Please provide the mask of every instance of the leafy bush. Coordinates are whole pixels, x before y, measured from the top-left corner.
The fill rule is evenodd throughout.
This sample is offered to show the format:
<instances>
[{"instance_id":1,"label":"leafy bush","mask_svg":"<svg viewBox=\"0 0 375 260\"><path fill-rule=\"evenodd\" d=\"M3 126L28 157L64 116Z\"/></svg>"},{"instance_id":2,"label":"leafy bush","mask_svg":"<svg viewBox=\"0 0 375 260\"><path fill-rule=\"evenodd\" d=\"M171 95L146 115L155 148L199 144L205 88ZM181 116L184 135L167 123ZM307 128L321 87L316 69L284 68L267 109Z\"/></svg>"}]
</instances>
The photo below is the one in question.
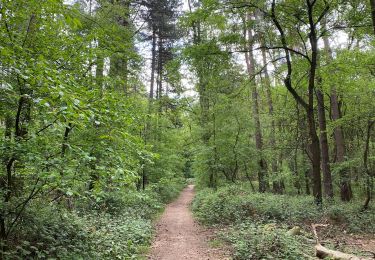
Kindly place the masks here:
<instances>
[{"instance_id":1,"label":"leafy bush","mask_svg":"<svg viewBox=\"0 0 375 260\"><path fill-rule=\"evenodd\" d=\"M113 217L107 214L101 215L93 215L88 218L92 224L92 233L90 234L92 251L94 255L94 259L135 259L138 255L142 253L142 248L149 244L152 236L152 224L150 219L138 218L128 218L128 216L119 216Z\"/></svg>"},{"instance_id":2,"label":"leafy bush","mask_svg":"<svg viewBox=\"0 0 375 260\"><path fill-rule=\"evenodd\" d=\"M52 205L44 206L39 203L35 203L22 214L21 219L22 225L17 227L13 232L18 235L12 237L12 246L8 251L4 252L3 258L8 259L28 259L32 258L41 259L48 257L63 259L72 259L79 255L81 257L89 257L90 247L89 231L85 227L87 224L84 219L78 217L77 214L69 212L58 205Z\"/></svg>"},{"instance_id":3,"label":"leafy bush","mask_svg":"<svg viewBox=\"0 0 375 260\"><path fill-rule=\"evenodd\" d=\"M174 178L173 179L161 178L158 183L152 184L146 189L157 194L159 200L164 203L167 203L174 199L186 185L186 181L184 179Z\"/></svg>"},{"instance_id":4,"label":"leafy bush","mask_svg":"<svg viewBox=\"0 0 375 260\"><path fill-rule=\"evenodd\" d=\"M345 228L350 232L355 233L375 233L375 211L373 207L365 211L361 211L361 204L353 202L353 203L337 203L325 206L324 215L328 219L335 224L341 225Z\"/></svg>"},{"instance_id":5,"label":"leafy bush","mask_svg":"<svg viewBox=\"0 0 375 260\"><path fill-rule=\"evenodd\" d=\"M237 260L258 259L304 259L309 252L305 252L306 250L301 241L299 241L298 237L289 235L286 229L282 228L277 228L272 225L261 225L250 222L245 222L231 228L225 233L221 235L223 239L228 241L233 245L234 253L233 257Z\"/></svg>"},{"instance_id":6,"label":"leafy bush","mask_svg":"<svg viewBox=\"0 0 375 260\"><path fill-rule=\"evenodd\" d=\"M306 220L315 218L318 213L312 199L305 197L293 197L268 194L248 193L240 189L227 188L223 188L214 193L206 189L199 193L196 197L193 203L193 209L199 219L203 222L210 224L229 223L242 221L251 218L255 220L260 218L265 219L298 221Z\"/></svg>"},{"instance_id":7,"label":"leafy bush","mask_svg":"<svg viewBox=\"0 0 375 260\"><path fill-rule=\"evenodd\" d=\"M320 223L327 221L336 224L350 232L359 232L375 233L375 210L370 210L362 212L358 203L325 202L323 209L316 207L311 197L252 193L241 186L227 186L219 188L216 192L207 188L199 191L193 201L192 208L195 215L201 222L210 225L222 224L231 226L226 231L222 232L221 237L232 245L234 253L234 259L305 259L307 254L311 256L312 252L307 252L313 247L304 245L305 241L301 241L299 236L292 236L288 234L288 226L305 225L313 222Z\"/></svg>"},{"instance_id":8,"label":"leafy bush","mask_svg":"<svg viewBox=\"0 0 375 260\"><path fill-rule=\"evenodd\" d=\"M117 191L104 193L94 199L92 199L88 205L82 205L81 210L84 211L88 211L93 210L99 212L104 212L114 216L123 214L127 214L131 216L135 216L145 218L149 218L159 211L160 211L163 205L159 198L159 195L153 192L147 191L139 191L132 190L128 191Z\"/></svg>"},{"instance_id":9,"label":"leafy bush","mask_svg":"<svg viewBox=\"0 0 375 260\"><path fill-rule=\"evenodd\" d=\"M193 201L192 208L197 218L202 222L208 224L227 224L249 220L258 221L275 221L292 224L319 222L327 218L330 222L342 225L347 228L349 232L375 232L375 212L372 210L361 212L358 203L326 202L321 210L315 205L312 197L304 196L296 196L253 193L246 191L242 188L234 188L230 186L218 189L217 193L209 189L205 189L199 192Z\"/></svg>"},{"instance_id":10,"label":"leafy bush","mask_svg":"<svg viewBox=\"0 0 375 260\"><path fill-rule=\"evenodd\" d=\"M34 201L21 216L19 224L14 231L7 251L3 252L2 259L114 259L137 259L144 250L150 243L153 231L152 224L153 218L162 210L164 203L176 197L185 185L182 179L164 180L158 184L152 184L144 191L115 191L103 193L89 199L77 199L75 205L77 210L68 211L63 204L52 203L45 205L40 202Z\"/></svg>"}]
</instances>

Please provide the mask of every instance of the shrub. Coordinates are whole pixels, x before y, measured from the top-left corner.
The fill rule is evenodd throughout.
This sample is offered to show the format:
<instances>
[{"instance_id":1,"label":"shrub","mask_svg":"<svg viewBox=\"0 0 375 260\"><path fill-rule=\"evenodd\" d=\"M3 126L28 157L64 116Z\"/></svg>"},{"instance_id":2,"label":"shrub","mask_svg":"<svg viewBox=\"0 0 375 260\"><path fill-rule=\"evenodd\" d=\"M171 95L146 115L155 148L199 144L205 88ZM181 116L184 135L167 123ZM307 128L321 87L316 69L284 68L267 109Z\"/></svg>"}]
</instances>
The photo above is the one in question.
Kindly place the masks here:
<instances>
[{"instance_id":1,"label":"shrub","mask_svg":"<svg viewBox=\"0 0 375 260\"><path fill-rule=\"evenodd\" d=\"M266 193L262 194L258 193L252 193L241 188L236 189L231 186L220 188L215 192L209 189L205 189L197 193L192 205L192 208L196 217L202 222L206 224L226 224L237 223L250 220L263 222L274 221L285 223L292 225L316 222L320 222L327 219L336 224L340 224L347 228L349 232L364 232L371 233L375 232L375 214L374 210L370 210L361 212L358 203L326 202L323 208L319 208L315 205L312 197L304 196L277 195Z\"/></svg>"},{"instance_id":2,"label":"shrub","mask_svg":"<svg viewBox=\"0 0 375 260\"><path fill-rule=\"evenodd\" d=\"M245 222L231 228L225 233L221 234L221 237L229 242L233 245L234 253L233 257L237 260L258 259L304 259L307 253L309 254L300 240L295 236L288 235L287 230L283 228L277 228L272 225L261 225L250 222Z\"/></svg>"},{"instance_id":3,"label":"shrub","mask_svg":"<svg viewBox=\"0 0 375 260\"><path fill-rule=\"evenodd\" d=\"M90 256L90 243L89 232L85 227L87 224L84 219L80 218L76 214L56 205L51 204L46 206L39 203L34 203L22 213L20 222L21 224L12 232L17 235L12 236L9 250L4 253L4 259L39 259L48 257L52 258L67 259L72 259L78 256L85 258Z\"/></svg>"},{"instance_id":4,"label":"shrub","mask_svg":"<svg viewBox=\"0 0 375 260\"><path fill-rule=\"evenodd\" d=\"M221 223L225 224L251 219L257 220L264 219L283 221L301 221L315 218L318 214L315 206L311 198L301 197L282 196L278 195L253 193L248 193L240 189L236 191L231 188L223 188L214 193L207 190L199 192L193 202L193 210L198 219L207 224L217 224Z\"/></svg>"},{"instance_id":5,"label":"shrub","mask_svg":"<svg viewBox=\"0 0 375 260\"><path fill-rule=\"evenodd\" d=\"M152 184L147 187L147 190L152 192L158 195L158 199L163 203L167 203L174 199L186 185L186 181L184 179L174 178L173 179L161 178L158 183Z\"/></svg>"},{"instance_id":6,"label":"shrub","mask_svg":"<svg viewBox=\"0 0 375 260\"><path fill-rule=\"evenodd\" d=\"M118 216L114 217L107 214L100 215L95 215L88 217L89 222L92 223L92 232L90 236L92 251L94 255L94 259L135 259L138 255L142 253L143 248L149 244L152 236L152 225L151 220L142 218L129 218L126 216Z\"/></svg>"},{"instance_id":7,"label":"shrub","mask_svg":"<svg viewBox=\"0 0 375 260\"><path fill-rule=\"evenodd\" d=\"M164 180L157 184L152 184L144 191L114 191L102 192L88 198L80 198L75 201L76 210L68 211L63 204L51 203L46 205L36 200L21 215L19 223L12 235L8 250L0 255L2 259L124 259L137 259L143 251L150 243L153 231L152 220L163 207L164 203L176 197L185 185L184 181L180 179Z\"/></svg>"}]
</instances>

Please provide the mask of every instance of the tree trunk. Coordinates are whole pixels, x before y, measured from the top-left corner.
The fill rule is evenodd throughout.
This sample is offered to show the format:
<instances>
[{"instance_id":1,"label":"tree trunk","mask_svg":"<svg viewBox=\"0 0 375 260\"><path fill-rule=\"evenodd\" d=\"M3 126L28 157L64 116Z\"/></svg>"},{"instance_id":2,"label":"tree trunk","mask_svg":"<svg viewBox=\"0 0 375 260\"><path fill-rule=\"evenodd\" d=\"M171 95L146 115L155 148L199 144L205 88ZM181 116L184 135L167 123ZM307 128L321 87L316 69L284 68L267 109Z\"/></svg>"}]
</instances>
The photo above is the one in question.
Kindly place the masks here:
<instances>
[{"instance_id":1,"label":"tree trunk","mask_svg":"<svg viewBox=\"0 0 375 260\"><path fill-rule=\"evenodd\" d=\"M103 96L104 87L103 82L104 63L104 59L101 57L97 57L96 68L96 73L95 78L97 85L99 88L100 92L100 96Z\"/></svg>"},{"instance_id":2,"label":"tree trunk","mask_svg":"<svg viewBox=\"0 0 375 260\"><path fill-rule=\"evenodd\" d=\"M265 81L266 93L268 104L269 115L271 119L270 143L270 144L272 151L275 151L276 142L275 137L276 130L274 116L274 112L272 96L271 91L271 85L270 87L271 82L267 67L267 62L266 51L265 49L261 49L262 53L262 57L264 69L263 71L264 73ZM282 181L278 180L272 182L272 184L274 193L282 194L283 192L282 186ZM276 158L275 156L271 163L271 168L273 176L274 175L278 173L277 162ZM265 45L264 42L263 45Z\"/></svg>"},{"instance_id":3,"label":"tree trunk","mask_svg":"<svg viewBox=\"0 0 375 260\"><path fill-rule=\"evenodd\" d=\"M341 200L346 201L350 201L352 198L352 192L351 188L350 175L347 169L340 169L340 192ZM345 160L345 148L343 132L341 126L337 126L334 130L334 137L336 148L336 163L343 163ZM340 110L339 106L338 97L335 90L332 90L331 99L332 120L335 121L340 119Z\"/></svg>"},{"instance_id":4,"label":"tree trunk","mask_svg":"<svg viewBox=\"0 0 375 260\"><path fill-rule=\"evenodd\" d=\"M312 170L311 169L307 169L307 171L306 169L304 174L305 182L305 191L306 195L310 195L311 194L310 189L310 183L312 172Z\"/></svg>"},{"instance_id":5,"label":"tree trunk","mask_svg":"<svg viewBox=\"0 0 375 260\"><path fill-rule=\"evenodd\" d=\"M156 30L154 27L152 37L152 53L151 70L150 88L149 96L150 100L152 100L154 96L154 90L155 74L156 56Z\"/></svg>"},{"instance_id":6,"label":"tree trunk","mask_svg":"<svg viewBox=\"0 0 375 260\"><path fill-rule=\"evenodd\" d=\"M203 130L202 139L203 145L204 143L205 147L209 147L210 146L210 142L211 136L212 134L210 130L207 126L207 124L209 121L209 114L210 104L208 95L207 90L207 83L202 73L200 72L198 73L199 83L199 89L198 87L199 95L199 99L201 110L201 114L200 123ZM212 188L216 188L215 170L213 169L211 160L210 159L208 172L209 176L209 182L208 186Z\"/></svg>"},{"instance_id":7,"label":"tree trunk","mask_svg":"<svg viewBox=\"0 0 375 260\"><path fill-rule=\"evenodd\" d=\"M342 128L341 126L336 126L334 129L334 136L336 155L336 162L340 164L345 161L345 141ZM340 196L343 201L350 201L352 197L350 178L349 172L345 169L341 169L339 174L340 178ZM331 112L332 120L335 121L341 118L340 106L339 105L338 96L335 87L332 87L331 92ZM328 37L324 36L323 38L324 48L329 60L332 60L333 58L332 50L331 50ZM323 20L323 25L325 28L325 20Z\"/></svg>"},{"instance_id":8,"label":"tree trunk","mask_svg":"<svg viewBox=\"0 0 375 260\"><path fill-rule=\"evenodd\" d=\"M363 158L364 167L366 174L366 198L365 202L363 206L363 210L367 210L369 206L369 204L372 198L372 194L374 183L374 175L370 170L368 166L369 146L371 134L371 130L375 122L370 120L368 122L366 137L365 144L365 148Z\"/></svg>"},{"instance_id":9,"label":"tree trunk","mask_svg":"<svg viewBox=\"0 0 375 260\"><path fill-rule=\"evenodd\" d=\"M163 42L160 34L159 32L158 43L158 57L157 62L158 60L157 73L157 99L160 99L162 95L163 89L162 82L163 64ZM161 110L161 105L160 108Z\"/></svg>"},{"instance_id":10,"label":"tree trunk","mask_svg":"<svg viewBox=\"0 0 375 260\"><path fill-rule=\"evenodd\" d=\"M322 204L322 189L321 184L320 159L320 152L319 139L317 135L315 123L314 108L314 94L316 75L318 55L318 40L316 32L316 25L313 19L313 15L314 7L315 2L312 3L308 0L306 0L307 6L309 21L310 30L309 37L311 48L311 58L309 75L308 90L308 102L307 113L309 129L309 133L311 141L310 147L312 167L313 190L313 194L315 201L318 205Z\"/></svg>"},{"instance_id":11,"label":"tree trunk","mask_svg":"<svg viewBox=\"0 0 375 260\"><path fill-rule=\"evenodd\" d=\"M324 96L321 90L317 88L316 94L318 102L318 114L320 133L321 158L322 157L321 163L323 175L324 192L327 197L332 199L334 195L333 192L332 179L330 167L329 162L330 164L329 157L329 149L327 136L326 121L325 109L324 102Z\"/></svg>"},{"instance_id":12,"label":"tree trunk","mask_svg":"<svg viewBox=\"0 0 375 260\"><path fill-rule=\"evenodd\" d=\"M28 97L30 94L30 90L26 88L24 84L23 85L18 77L18 81L20 90L20 97L18 103L17 111L14 125L11 121L11 116L7 117L6 123L5 138L11 139L11 131L10 129L13 125L14 129L14 139L16 144L21 142L27 137L28 131L27 125L31 120L31 99ZM14 191L14 179L13 172L14 164L18 158L17 152L13 150L8 158L5 158L4 162L6 174L2 179L0 188L4 190L2 201L3 205L6 205L1 209L0 216L0 240L2 250L7 250L7 241L9 233L9 229L6 224L6 206L10 200ZM26 93L28 96L25 96Z\"/></svg>"},{"instance_id":13,"label":"tree trunk","mask_svg":"<svg viewBox=\"0 0 375 260\"><path fill-rule=\"evenodd\" d=\"M68 138L69 134L71 131L73 127L72 123L68 123L68 124L65 129L63 137L63 141L61 147L61 157L63 158L65 155L66 150L68 147Z\"/></svg>"},{"instance_id":14,"label":"tree trunk","mask_svg":"<svg viewBox=\"0 0 375 260\"><path fill-rule=\"evenodd\" d=\"M1 239L0 244L1 248L0 248L2 252L6 251L6 239L7 241L6 232L6 225L5 218L6 212L4 208L2 208L0 214L0 237ZM13 119L8 113L5 118L5 135L4 137L7 142L11 142L12 134L13 123ZM6 180L8 179L9 171L7 166L8 164L9 158L5 158L3 162L7 169L6 176L1 176L0 181L1 189L5 191L8 188ZM6 149L10 149L8 145ZM4 199L5 201L5 196Z\"/></svg>"},{"instance_id":15,"label":"tree trunk","mask_svg":"<svg viewBox=\"0 0 375 260\"><path fill-rule=\"evenodd\" d=\"M252 84L252 101L253 107L252 105L253 118L255 126L255 142L259 157L258 162L259 167L258 172L259 192L265 192L267 187L265 178L265 174L267 169L266 161L263 157L263 142L260 122L259 113L258 93L257 89L256 84L249 83ZM251 50L253 46L253 35L251 29L246 29L246 20L250 20L251 18L249 14L247 14L244 26L245 27L244 32L244 36L248 43L249 52L245 52L245 58L247 67L247 71L251 81L255 76L255 60L253 54Z\"/></svg>"},{"instance_id":16,"label":"tree trunk","mask_svg":"<svg viewBox=\"0 0 375 260\"><path fill-rule=\"evenodd\" d=\"M314 117L313 112L309 112L307 116L308 116L309 128L309 134L311 141L309 148L311 154L312 172L313 191L313 195L317 204L321 204L322 202L322 190L321 183L320 162L320 154L319 139L316 133L315 125L315 121Z\"/></svg>"},{"instance_id":17,"label":"tree trunk","mask_svg":"<svg viewBox=\"0 0 375 260\"><path fill-rule=\"evenodd\" d=\"M272 20L280 34L281 41L285 54L287 69L287 74L284 80L284 85L293 96L297 102L298 102L303 106L306 111L308 124L308 128L310 140L309 151L311 155L310 157L312 168L313 190L313 194L316 204L321 205L322 201L321 172L320 174L320 152L319 139L316 132L314 109L314 94L317 64L318 54L318 47L317 45L318 41L316 29L316 24L314 20L314 6L316 1L311 2L306 0L308 19L309 17L309 40L311 48L311 54L308 60L309 60L310 65L308 81L308 102L305 102L304 100L293 87L292 80L292 66L290 48L288 48L286 35L276 15L276 0L273 0L271 6L271 11L270 15Z\"/></svg>"}]
</instances>

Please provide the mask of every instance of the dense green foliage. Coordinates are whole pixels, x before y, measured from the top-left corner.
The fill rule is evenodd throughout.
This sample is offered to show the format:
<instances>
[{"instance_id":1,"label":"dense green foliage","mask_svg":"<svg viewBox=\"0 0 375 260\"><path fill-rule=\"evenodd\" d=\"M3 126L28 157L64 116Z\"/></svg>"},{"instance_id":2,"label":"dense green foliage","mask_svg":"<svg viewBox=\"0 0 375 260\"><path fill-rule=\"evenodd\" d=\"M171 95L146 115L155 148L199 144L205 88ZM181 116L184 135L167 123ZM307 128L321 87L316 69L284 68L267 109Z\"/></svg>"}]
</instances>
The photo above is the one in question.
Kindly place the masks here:
<instances>
[{"instance_id":1,"label":"dense green foliage","mask_svg":"<svg viewBox=\"0 0 375 260\"><path fill-rule=\"evenodd\" d=\"M181 109L183 101L179 96L170 99L167 91L160 92L156 100L149 99L145 82L141 81L141 70L145 59L136 47L136 43L148 40L144 38L145 29L137 27L136 20L141 20L156 8L162 11L165 6L152 7L153 2L140 4L123 1L73 1L48 0L44 1L0 1L0 159L1 163L0 184L0 220L1 258L112 259L127 259L139 257L143 247L149 244L152 232L151 221L164 205L177 195L184 184L183 176L187 157L180 148L187 139L183 126L184 115ZM163 63L169 70L160 69L165 84L178 84L178 62L168 63L175 57L169 52ZM174 13L177 3L169 11ZM144 13L136 12L141 7ZM164 23L173 25L170 20Z\"/></svg>"},{"instance_id":2,"label":"dense green foliage","mask_svg":"<svg viewBox=\"0 0 375 260\"><path fill-rule=\"evenodd\" d=\"M374 47L372 26L358 28L354 25L368 24L370 15L370 3L360 1L363 8L363 13L357 13L356 3L335 1L331 3L316 1L310 6L304 1L296 1L292 6L283 1L256 1L246 4L239 1L192 1L192 9L181 20L181 25L192 32L191 40L184 48L183 55L194 73L196 89L199 94L199 106L194 107L192 134L196 141L192 146L196 152L193 164L198 185L215 187L230 182L256 180L258 184L255 188L262 192L312 194L318 203L322 203L322 197L328 198L339 197L346 202L355 197L363 198L372 192L374 179L373 130L374 114L373 95L375 86L373 73ZM317 34L318 49L311 48L311 33ZM335 16L337 10L343 11L342 16ZM315 24L309 25L309 16ZM342 24L342 28L336 28L335 24ZM312 58L320 61L313 64Z\"/></svg>"},{"instance_id":3,"label":"dense green foliage","mask_svg":"<svg viewBox=\"0 0 375 260\"><path fill-rule=\"evenodd\" d=\"M357 202L341 203L336 202L326 203L322 209L317 208L312 197L306 196L297 196L264 194L249 192L249 186L232 185L220 188L216 191L207 188L199 191L192 204L192 208L196 217L203 223L210 225L224 225L229 226L221 235L222 240L229 242L233 246L235 259L303 259L305 255L311 255L312 248L303 236L295 236L287 233L292 227L299 226L307 230L302 234L311 239L310 223L326 223L331 224L330 230L331 236L344 230L349 233L375 233L375 211L369 211L361 212Z\"/></svg>"},{"instance_id":4,"label":"dense green foliage","mask_svg":"<svg viewBox=\"0 0 375 260\"><path fill-rule=\"evenodd\" d=\"M331 223L333 230L358 233L374 233L374 204L373 199L375 170L374 143L375 108L373 101L375 88L374 65L374 34L375 16L370 14L373 7L369 1L242 1L209 0L205 1L191 1L189 12L181 20L181 25L191 31L191 39L185 47L183 55L193 71L199 99L192 118L192 135L197 141L192 145L195 155L192 165L200 191L193 204L194 213L201 222L211 225L223 225L231 227L222 235L233 246L236 259L302 259L311 254L297 237L291 237L285 232L294 225L307 226L312 223ZM276 225L268 230L267 225Z\"/></svg>"},{"instance_id":5,"label":"dense green foliage","mask_svg":"<svg viewBox=\"0 0 375 260\"><path fill-rule=\"evenodd\" d=\"M233 244L234 254L233 258L237 260L254 259L292 259L294 260L307 258L305 256L311 253L309 248L304 245L304 243L294 236L292 236L287 233L287 229L283 228L277 228L271 225L263 225L246 222L234 227L233 227L226 233L222 235L223 239Z\"/></svg>"},{"instance_id":6,"label":"dense green foliage","mask_svg":"<svg viewBox=\"0 0 375 260\"><path fill-rule=\"evenodd\" d=\"M375 228L374 221L375 215L374 211L368 211L360 212L360 206L354 202L349 204L335 202L327 203L320 211L316 206L312 198L307 196L278 195L254 193L247 191L246 187L232 186L221 188L215 192L208 189L204 189L197 194L192 207L198 219L207 224L223 224L240 223L248 221L259 222L277 222L292 225L303 225L313 223L329 222L346 228L348 232L362 232L375 233Z\"/></svg>"},{"instance_id":7,"label":"dense green foliage","mask_svg":"<svg viewBox=\"0 0 375 260\"><path fill-rule=\"evenodd\" d=\"M45 206L35 202L28 207L27 211L23 213L22 221L28 225L21 225L14 231L17 235L17 246L11 248L5 253L4 257L24 259L29 258L40 258L51 257L61 259L129 259L138 258L150 244L152 236L152 220L161 210L164 204L174 198L184 186L184 181L179 180L173 182L154 185L141 192L113 192L105 194L100 200L81 203L74 212L69 212L56 205ZM159 192L155 190L168 190L163 192Z\"/></svg>"},{"instance_id":8,"label":"dense green foliage","mask_svg":"<svg viewBox=\"0 0 375 260\"><path fill-rule=\"evenodd\" d=\"M194 178L196 186L201 190L193 205L196 216L207 224L233 224L226 238L235 246L237 259L287 258L296 260L305 254L298 239L284 234L287 225L327 221L352 232L374 232L375 124L374 28L375 20L373 1L274 0L270 1L186 0L2 0L0 6L0 252L2 258L115 259L138 258L150 241L153 219L167 203L177 195L185 183L184 178ZM272 243L278 248L270 254L263 251ZM280 224L270 232L266 227L270 222Z\"/></svg>"}]
</instances>

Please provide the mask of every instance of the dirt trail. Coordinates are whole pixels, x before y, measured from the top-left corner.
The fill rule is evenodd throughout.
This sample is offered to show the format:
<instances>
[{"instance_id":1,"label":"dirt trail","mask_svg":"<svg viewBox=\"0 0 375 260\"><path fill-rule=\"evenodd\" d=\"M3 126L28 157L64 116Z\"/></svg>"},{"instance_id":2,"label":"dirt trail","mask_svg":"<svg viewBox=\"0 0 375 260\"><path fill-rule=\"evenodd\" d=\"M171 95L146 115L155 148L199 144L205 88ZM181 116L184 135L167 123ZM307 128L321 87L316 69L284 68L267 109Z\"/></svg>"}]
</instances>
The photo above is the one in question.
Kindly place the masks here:
<instances>
[{"instance_id":1,"label":"dirt trail","mask_svg":"<svg viewBox=\"0 0 375 260\"><path fill-rule=\"evenodd\" d=\"M195 222L189 209L189 206L194 196L194 185L190 185L183 190L179 198L175 201L167 206L163 214L156 227L157 231L148 259L155 260L178 260L182 259L211 260L215 260L226 259L221 252L217 249L210 248L208 244L210 233Z\"/></svg>"}]
</instances>

